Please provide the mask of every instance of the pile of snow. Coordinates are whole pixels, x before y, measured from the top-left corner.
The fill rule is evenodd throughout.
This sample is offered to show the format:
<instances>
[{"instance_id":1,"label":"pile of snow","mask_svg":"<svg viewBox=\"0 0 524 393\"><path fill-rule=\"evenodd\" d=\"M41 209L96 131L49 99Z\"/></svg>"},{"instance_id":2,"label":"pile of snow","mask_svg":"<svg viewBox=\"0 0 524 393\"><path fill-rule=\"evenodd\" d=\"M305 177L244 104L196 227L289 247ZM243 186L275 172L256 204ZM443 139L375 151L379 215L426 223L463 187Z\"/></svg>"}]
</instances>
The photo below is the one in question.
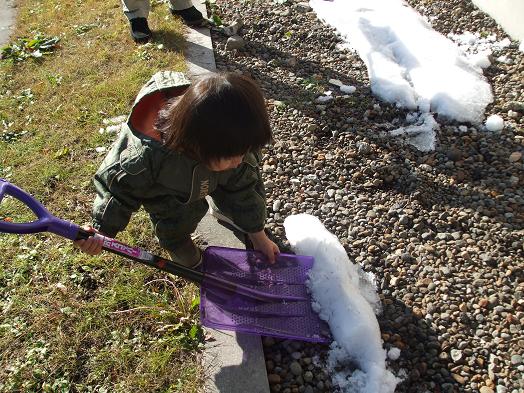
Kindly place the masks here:
<instances>
[{"instance_id":1,"label":"pile of snow","mask_svg":"<svg viewBox=\"0 0 524 393\"><path fill-rule=\"evenodd\" d=\"M486 129L489 131L495 132L500 131L502 130L504 126L504 122L502 118L498 115L493 115L489 116L485 123Z\"/></svg>"},{"instance_id":2,"label":"pile of snow","mask_svg":"<svg viewBox=\"0 0 524 393\"><path fill-rule=\"evenodd\" d=\"M333 381L344 393L392 393L400 380L386 368L386 352L383 348L379 326L375 314L381 311L380 301L376 292L373 275L364 273L359 267L350 261L344 249L335 236L328 232L318 219L311 215L300 214L287 217L284 222L286 235L291 245L298 254L309 255L315 257L315 263L309 274L308 287L311 291L315 311L329 324L334 341L329 352L327 365ZM401 354L397 348L391 351L391 359L397 358ZM357 364L358 370L350 370L348 363Z\"/></svg>"},{"instance_id":3,"label":"pile of snow","mask_svg":"<svg viewBox=\"0 0 524 393\"><path fill-rule=\"evenodd\" d=\"M431 111L451 119L478 124L482 122L485 108L493 99L490 86L483 77L481 68L470 63L456 44L431 28L429 24L417 13L400 0L335 0L331 1L319 0L311 0L310 4L319 17L337 29L346 40L350 47L356 50L367 66L372 92L387 102L398 104L411 110L418 109L423 112Z\"/></svg>"}]
</instances>

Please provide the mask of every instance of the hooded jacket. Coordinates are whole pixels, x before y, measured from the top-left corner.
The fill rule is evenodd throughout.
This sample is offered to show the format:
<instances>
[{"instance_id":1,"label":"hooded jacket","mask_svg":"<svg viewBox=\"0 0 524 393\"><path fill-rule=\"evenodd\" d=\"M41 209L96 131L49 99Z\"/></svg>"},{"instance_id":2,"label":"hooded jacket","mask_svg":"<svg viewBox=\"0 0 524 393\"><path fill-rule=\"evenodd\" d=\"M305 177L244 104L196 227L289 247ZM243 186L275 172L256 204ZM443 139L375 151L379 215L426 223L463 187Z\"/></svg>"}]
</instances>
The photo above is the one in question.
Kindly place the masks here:
<instances>
[{"instance_id":1,"label":"hooded jacket","mask_svg":"<svg viewBox=\"0 0 524 393\"><path fill-rule=\"evenodd\" d=\"M185 208L190 209L196 201L202 200L208 195L215 199L219 208L229 215L237 225L249 233L257 232L263 229L266 216L266 204L263 184L259 168L260 156L259 152L250 152L246 154L240 166L234 169L218 172L211 171L207 166L163 145L157 133L151 126L158 116L158 112L170 98L183 94L191 82L182 74L177 72L163 71L155 74L141 89L134 103L130 114L119 135L95 175L94 182L97 194L93 210L94 227L106 235L113 237L127 226L132 213L143 206L146 211L158 219L167 219L177 216L175 212Z\"/></svg>"}]
</instances>

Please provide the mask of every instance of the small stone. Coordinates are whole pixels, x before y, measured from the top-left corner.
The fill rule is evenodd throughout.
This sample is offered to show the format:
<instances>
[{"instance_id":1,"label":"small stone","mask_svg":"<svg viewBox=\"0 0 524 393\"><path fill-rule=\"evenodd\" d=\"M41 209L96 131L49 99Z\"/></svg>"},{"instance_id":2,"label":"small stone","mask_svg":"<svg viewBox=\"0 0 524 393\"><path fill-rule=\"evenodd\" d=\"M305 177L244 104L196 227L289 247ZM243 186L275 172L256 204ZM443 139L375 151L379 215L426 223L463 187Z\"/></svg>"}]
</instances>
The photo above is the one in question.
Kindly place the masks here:
<instances>
[{"instance_id":1,"label":"small stone","mask_svg":"<svg viewBox=\"0 0 524 393\"><path fill-rule=\"evenodd\" d=\"M303 371L301 365L297 362L295 361L291 363L289 367L291 372L296 376L297 376L301 375Z\"/></svg>"},{"instance_id":2,"label":"small stone","mask_svg":"<svg viewBox=\"0 0 524 393\"><path fill-rule=\"evenodd\" d=\"M243 22L240 20L236 20L230 25L222 28L222 31L229 37L237 35L238 32L243 25Z\"/></svg>"},{"instance_id":3,"label":"small stone","mask_svg":"<svg viewBox=\"0 0 524 393\"><path fill-rule=\"evenodd\" d=\"M274 374L268 374L268 380L269 384L273 385L278 384L281 382L281 379L280 375L272 373Z\"/></svg>"},{"instance_id":4,"label":"small stone","mask_svg":"<svg viewBox=\"0 0 524 393\"><path fill-rule=\"evenodd\" d=\"M522 159L522 153L518 151L516 151L512 153L511 154L509 157L509 161L512 162L516 162Z\"/></svg>"},{"instance_id":5,"label":"small stone","mask_svg":"<svg viewBox=\"0 0 524 393\"><path fill-rule=\"evenodd\" d=\"M228 51L238 50L244 48L245 44L245 42L243 38L237 35L236 35L229 37L226 43L225 49Z\"/></svg>"},{"instance_id":6,"label":"small stone","mask_svg":"<svg viewBox=\"0 0 524 393\"><path fill-rule=\"evenodd\" d=\"M308 2L301 2L296 4L295 4L293 8L298 12L301 13L306 13L312 11L312 9Z\"/></svg>"},{"instance_id":7,"label":"small stone","mask_svg":"<svg viewBox=\"0 0 524 393\"><path fill-rule=\"evenodd\" d=\"M343 85L343 84L340 80L336 79L330 79L328 82L329 84L339 87Z\"/></svg>"},{"instance_id":8,"label":"small stone","mask_svg":"<svg viewBox=\"0 0 524 393\"><path fill-rule=\"evenodd\" d=\"M310 382L313 380L313 376L314 377L312 372L310 371L306 371L304 374L303 378L305 382Z\"/></svg>"},{"instance_id":9,"label":"small stone","mask_svg":"<svg viewBox=\"0 0 524 393\"><path fill-rule=\"evenodd\" d=\"M489 304L489 300L484 298L479 300L478 305L482 308L486 308Z\"/></svg>"},{"instance_id":10,"label":"small stone","mask_svg":"<svg viewBox=\"0 0 524 393\"><path fill-rule=\"evenodd\" d=\"M455 363L459 363L462 359L462 351L457 349L453 349L450 351L450 355L452 359Z\"/></svg>"},{"instance_id":11,"label":"small stone","mask_svg":"<svg viewBox=\"0 0 524 393\"><path fill-rule=\"evenodd\" d=\"M300 352L293 352L291 355L292 358L296 360L297 360L301 359L302 355L302 353Z\"/></svg>"},{"instance_id":12,"label":"small stone","mask_svg":"<svg viewBox=\"0 0 524 393\"><path fill-rule=\"evenodd\" d=\"M508 117L515 119L519 117L519 113L515 111L511 110L510 109L507 113Z\"/></svg>"},{"instance_id":13,"label":"small stone","mask_svg":"<svg viewBox=\"0 0 524 393\"><path fill-rule=\"evenodd\" d=\"M389 285L393 287L397 285L397 284L400 279L399 277L392 277L390 280Z\"/></svg>"},{"instance_id":14,"label":"small stone","mask_svg":"<svg viewBox=\"0 0 524 393\"><path fill-rule=\"evenodd\" d=\"M448 233L443 233L444 232L440 233L437 233L436 238L438 240L447 240L448 238Z\"/></svg>"},{"instance_id":15,"label":"small stone","mask_svg":"<svg viewBox=\"0 0 524 393\"><path fill-rule=\"evenodd\" d=\"M522 363L523 359L521 355L517 354L511 356L511 364L516 365L518 365Z\"/></svg>"},{"instance_id":16,"label":"small stone","mask_svg":"<svg viewBox=\"0 0 524 393\"><path fill-rule=\"evenodd\" d=\"M480 393L494 393L493 389L487 386L482 386L480 389Z\"/></svg>"},{"instance_id":17,"label":"small stone","mask_svg":"<svg viewBox=\"0 0 524 393\"><path fill-rule=\"evenodd\" d=\"M409 225L411 221L410 217L406 215L403 215L399 217L399 224L404 226Z\"/></svg>"},{"instance_id":18,"label":"small stone","mask_svg":"<svg viewBox=\"0 0 524 393\"><path fill-rule=\"evenodd\" d=\"M462 159L462 152L459 150L455 148L453 148L447 151L447 156L450 161L454 161L454 162L458 161Z\"/></svg>"},{"instance_id":19,"label":"small stone","mask_svg":"<svg viewBox=\"0 0 524 393\"><path fill-rule=\"evenodd\" d=\"M358 142L357 145L358 150L359 154L364 155L365 155L369 154L372 150L371 146L366 142Z\"/></svg>"}]
</instances>

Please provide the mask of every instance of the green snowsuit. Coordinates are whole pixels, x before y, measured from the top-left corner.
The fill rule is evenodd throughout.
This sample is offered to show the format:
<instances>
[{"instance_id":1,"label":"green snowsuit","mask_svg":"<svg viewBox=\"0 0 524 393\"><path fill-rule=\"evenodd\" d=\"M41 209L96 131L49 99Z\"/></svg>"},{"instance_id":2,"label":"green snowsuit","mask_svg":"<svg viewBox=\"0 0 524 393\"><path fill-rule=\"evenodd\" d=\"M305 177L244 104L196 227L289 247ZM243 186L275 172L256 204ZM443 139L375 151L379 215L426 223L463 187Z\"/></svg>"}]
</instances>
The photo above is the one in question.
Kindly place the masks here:
<instances>
[{"instance_id":1,"label":"green snowsuit","mask_svg":"<svg viewBox=\"0 0 524 393\"><path fill-rule=\"evenodd\" d=\"M162 247L172 252L193 231L208 209L206 195L211 196L217 207L248 234L263 230L266 214L266 204L259 166L260 152L249 152L238 168L214 173L204 165L178 152L166 148L143 124L157 117L158 111L169 98L183 94L190 83L181 73L167 72L156 73L138 94L127 122L96 173L94 180L97 194L93 210L94 227L107 236L114 237L126 227L132 214L142 206L149 214L156 234Z\"/></svg>"}]
</instances>

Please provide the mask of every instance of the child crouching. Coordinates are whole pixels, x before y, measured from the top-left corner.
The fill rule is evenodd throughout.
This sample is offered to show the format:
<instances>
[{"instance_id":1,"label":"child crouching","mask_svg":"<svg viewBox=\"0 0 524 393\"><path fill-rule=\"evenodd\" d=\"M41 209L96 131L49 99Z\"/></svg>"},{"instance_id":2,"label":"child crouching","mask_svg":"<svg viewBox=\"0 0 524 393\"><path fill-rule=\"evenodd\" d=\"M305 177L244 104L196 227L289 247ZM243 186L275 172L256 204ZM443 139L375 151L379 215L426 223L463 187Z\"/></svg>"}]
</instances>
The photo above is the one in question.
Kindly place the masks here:
<instances>
[{"instance_id":1,"label":"child crouching","mask_svg":"<svg viewBox=\"0 0 524 393\"><path fill-rule=\"evenodd\" d=\"M96 174L94 179L97 195L93 210L93 228L106 236L114 237L127 226L132 214L142 206L149 214L156 237L175 262L191 267L197 266L201 259L201 251L189 237L208 210L207 194L213 199L212 209L218 217L248 235L254 248L263 252L272 263L279 250L277 245L269 239L264 231L266 204L263 184L259 168L261 148L273 139L262 92L250 78L235 73L209 74L192 84L180 73L161 72L154 75L139 93L127 122ZM101 252L102 246L98 238L76 241L81 250L93 255Z\"/></svg>"}]
</instances>

